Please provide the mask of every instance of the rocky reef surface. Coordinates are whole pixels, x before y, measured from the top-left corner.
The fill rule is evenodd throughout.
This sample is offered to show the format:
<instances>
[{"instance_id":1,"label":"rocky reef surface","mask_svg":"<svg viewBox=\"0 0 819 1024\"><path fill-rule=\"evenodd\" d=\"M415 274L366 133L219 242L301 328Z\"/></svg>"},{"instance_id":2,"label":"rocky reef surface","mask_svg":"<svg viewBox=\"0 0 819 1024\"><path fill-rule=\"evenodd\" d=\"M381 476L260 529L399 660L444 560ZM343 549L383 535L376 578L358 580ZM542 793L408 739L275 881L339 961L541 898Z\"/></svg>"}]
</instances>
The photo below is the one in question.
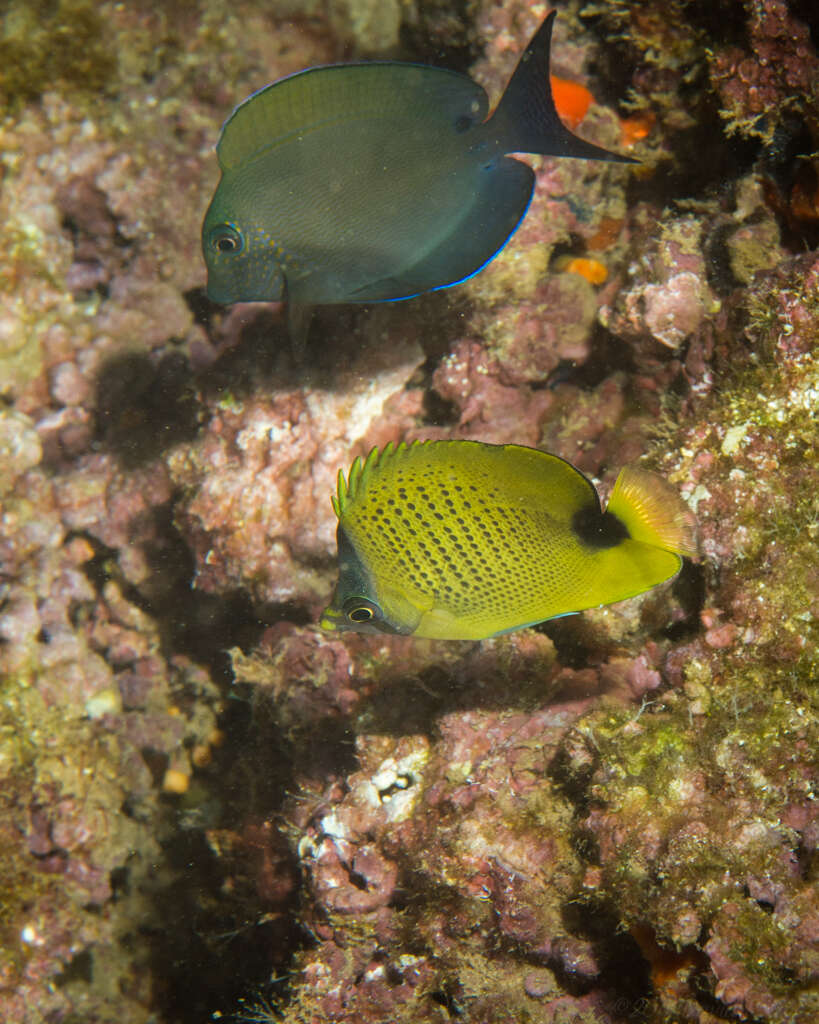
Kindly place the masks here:
<instances>
[{"instance_id":1,"label":"rocky reef surface","mask_svg":"<svg viewBox=\"0 0 819 1024\"><path fill-rule=\"evenodd\" d=\"M208 1020L308 1022L758 1022L809 1024L819 1018L817 750L819 746L819 364L819 20L804 0L572 2L558 8L553 73L581 87L577 132L640 159L638 168L532 158L539 183L527 218L501 256L461 287L396 305L318 311L306 366L293 361L279 304L215 307L205 296L198 227L218 175L213 146L226 113L255 88L307 65L362 56L429 60L472 73L495 99L548 6L526 0L331 0L156 5L10 0L0 25L0 703L0 1018L10 1024L192 1024ZM677 485L700 522L701 557L672 583L625 603L476 645L323 634L314 623L334 584L334 474L374 444L419 438L465 438L536 445L567 458L608 490L623 462L638 458Z\"/></svg>"}]
</instances>

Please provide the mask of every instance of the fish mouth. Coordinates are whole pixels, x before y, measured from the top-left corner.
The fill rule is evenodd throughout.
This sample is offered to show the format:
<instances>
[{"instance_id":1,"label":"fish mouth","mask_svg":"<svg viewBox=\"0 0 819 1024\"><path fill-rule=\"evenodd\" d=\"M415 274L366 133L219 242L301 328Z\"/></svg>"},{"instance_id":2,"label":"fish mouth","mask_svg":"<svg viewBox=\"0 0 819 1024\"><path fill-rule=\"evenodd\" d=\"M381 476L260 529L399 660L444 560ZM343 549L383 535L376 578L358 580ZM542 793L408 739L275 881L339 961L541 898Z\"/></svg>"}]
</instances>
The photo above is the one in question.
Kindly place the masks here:
<instances>
[{"instance_id":1,"label":"fish mouth","mask_svg":"<svg viewBox=\"0 0 819 1024\"><path fill-rule=\"evenodd\" d=\"M209 300L219 305L229 305L236 300L232 292L224 285L218 285L208 280L206 291Z\"/></svg>"},{"instance_id":2,"label":"fish mouth","mask_svg":"<svg viewBox=\"0 0 819 1024\"><path fill-rule=\"evenodd\" d=\"M321 615L319 622L320 627L324 630L330 632L337 632L343 628L342 623L343 618L340 612L331 606L328 606Z\"/></svg>"},{"instance_id":3,"label":"fish mouth","mask_svg":"<svg viewBox=\"0 0 819 1024\"><path fill-rule=\"evenodd\" d=\"M245 280L241 273L209 273L206 288L207 297L213 302L220 305L229 305L241 302L280 302L284 299L283 277L279 269L275 266L260 279Z\"/></svg>"}]
</instances>

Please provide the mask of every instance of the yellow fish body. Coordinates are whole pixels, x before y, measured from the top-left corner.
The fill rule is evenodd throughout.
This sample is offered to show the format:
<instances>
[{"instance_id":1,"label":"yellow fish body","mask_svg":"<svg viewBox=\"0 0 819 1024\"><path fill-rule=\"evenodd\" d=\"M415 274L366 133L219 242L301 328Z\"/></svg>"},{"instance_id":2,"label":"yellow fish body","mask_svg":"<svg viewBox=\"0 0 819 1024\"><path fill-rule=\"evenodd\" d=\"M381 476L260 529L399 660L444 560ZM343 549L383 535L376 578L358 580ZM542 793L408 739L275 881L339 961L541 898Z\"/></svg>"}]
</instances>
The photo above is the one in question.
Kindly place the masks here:
<instances>
[{"instance_id":1,"label":"yellow fish body","mask_svg":"<svg viewBox=\"0 0 819 1024\"><path fill-rule=\"evenodd\" d=\"M605 512L589 479L558 456L517 445L496 446L472 441L435 441L372 450L365 460L355 459L347 479L341 471L333 503L338 519L339 576L334 599L321 618L323 629L406 634L439 639L481 639L636 595L676 575L685 556L695 554L692 515L667 481L633 466L622 469Z\"/></svg>"}]
</instances>

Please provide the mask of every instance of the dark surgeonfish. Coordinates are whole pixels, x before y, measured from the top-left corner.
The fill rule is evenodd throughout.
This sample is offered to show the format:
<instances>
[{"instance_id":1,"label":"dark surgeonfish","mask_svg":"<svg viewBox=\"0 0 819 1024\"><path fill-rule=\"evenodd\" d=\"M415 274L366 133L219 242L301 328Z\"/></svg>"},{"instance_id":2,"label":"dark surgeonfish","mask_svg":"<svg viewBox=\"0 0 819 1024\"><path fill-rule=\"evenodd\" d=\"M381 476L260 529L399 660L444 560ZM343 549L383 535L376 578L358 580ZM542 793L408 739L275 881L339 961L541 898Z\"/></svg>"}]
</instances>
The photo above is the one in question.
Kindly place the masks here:
<instances>
[{"instance_id":1,"label":"dark surgeonfish","mask_svg":"<svg viewBox=\"0 0 819 1024\"><path fill-rule=\"evenodd\" d=\"M555 12L549 14L529 43L494 113L488 118L488 98L483 88L464 75L428 66L390 61L309 68L262 89L237 107L224 126L217 150L222 176L203 223L202 244L208 271L208 296L217 303L286 299L291 305L291 324L305 328L304 308L317 304L372 302L403 299L465 280L486 265L503 247L523 219L536 182L532 168L506 154L518 152L610 161L633 162L574 136L559 120L550 88L549 51Z\"/></svg>"},{"instance_id":2,"label":"dark surgeonfish","mask_svg":"<svg viewBox=\"0 0 819 1024\"><path fill-rule=\"evenodd\" d=\"M365 460L356 459L347 477L340 473L333 505L338 518L338 581L333 599L320 621L326 630L402 634L441 639L481 639L637 595L678 574L684 556L697 556L694 518L674 488L662 478L630 464L621 470L605 511L590 480L560 457L523 446L453 440L412 443L372 450Z\"/></svg>"}]
</instances>

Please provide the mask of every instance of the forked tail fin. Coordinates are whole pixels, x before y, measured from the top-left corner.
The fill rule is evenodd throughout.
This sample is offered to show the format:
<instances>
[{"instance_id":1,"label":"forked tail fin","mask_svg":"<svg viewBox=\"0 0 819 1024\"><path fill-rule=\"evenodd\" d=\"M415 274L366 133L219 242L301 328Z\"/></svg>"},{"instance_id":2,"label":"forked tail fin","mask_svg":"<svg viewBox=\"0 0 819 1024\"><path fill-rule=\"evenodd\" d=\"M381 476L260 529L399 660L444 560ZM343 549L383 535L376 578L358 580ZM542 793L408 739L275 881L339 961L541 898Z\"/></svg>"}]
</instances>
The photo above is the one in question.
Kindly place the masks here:
<instances>
[{"instance_id":1,"label":"forked tail fin","mask_svg":"<svg viewBox=\"0 0 819 1024\"><path fill-rule=\"evenodd\" d=\"M615 154L575 136L562 123L557 112L551 90L550 73L550 45L556 11L552 11L545 19L525 50L509 83L490 121L506 152L524 152L555 156L629 163L638 163L631 158Z\"/></svg>"},{"instance_id":2,"label":"forked tail fin","mask_svg":"<svg viewBox=\"0 0 819 1024\"><path fill-rule=\"evenodd\" d=\"M660 476L634 466L626 466L621 471L617 479L607 507L607 512L612 514L623 523L632 539L682 556L697 558L696 519L673 486Z\"/></svg>"}]
</instances>

